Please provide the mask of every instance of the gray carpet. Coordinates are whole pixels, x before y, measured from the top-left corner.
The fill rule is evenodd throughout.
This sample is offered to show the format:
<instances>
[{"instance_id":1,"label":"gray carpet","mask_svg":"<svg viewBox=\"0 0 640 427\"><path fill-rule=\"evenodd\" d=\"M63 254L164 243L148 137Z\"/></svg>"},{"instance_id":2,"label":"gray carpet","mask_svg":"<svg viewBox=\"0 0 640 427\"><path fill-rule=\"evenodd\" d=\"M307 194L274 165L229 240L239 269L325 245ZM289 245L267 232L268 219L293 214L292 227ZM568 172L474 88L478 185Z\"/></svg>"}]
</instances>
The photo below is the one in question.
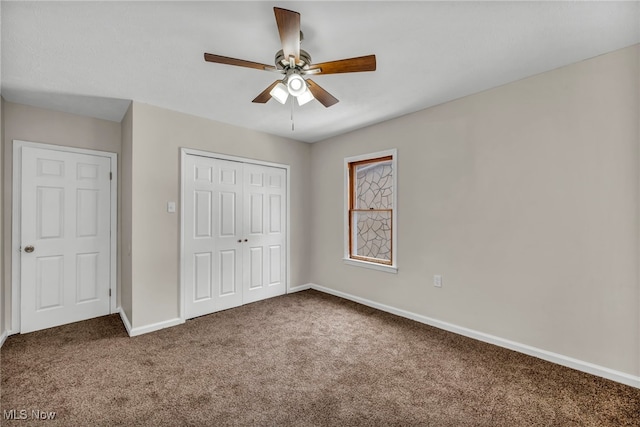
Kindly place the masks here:
<instances>
[{"instance_id":1,"label":"gray carpet","mask_svg":"<svg viewBox=\"0 0 640 427\"><path fill-rule=\"evenodd\" d=\"M129 339L117 314L37 332L9 337L1 351L1 408L5 416L10 409L27 410L27 420L3 420L2 425L101 426L503 426L640 426L640 390L443 331L311 290L267 300L191 320L187 324ZM44 421L32 419L32 410L56 411L54 420Z\"/></svg>"}]
</instances>

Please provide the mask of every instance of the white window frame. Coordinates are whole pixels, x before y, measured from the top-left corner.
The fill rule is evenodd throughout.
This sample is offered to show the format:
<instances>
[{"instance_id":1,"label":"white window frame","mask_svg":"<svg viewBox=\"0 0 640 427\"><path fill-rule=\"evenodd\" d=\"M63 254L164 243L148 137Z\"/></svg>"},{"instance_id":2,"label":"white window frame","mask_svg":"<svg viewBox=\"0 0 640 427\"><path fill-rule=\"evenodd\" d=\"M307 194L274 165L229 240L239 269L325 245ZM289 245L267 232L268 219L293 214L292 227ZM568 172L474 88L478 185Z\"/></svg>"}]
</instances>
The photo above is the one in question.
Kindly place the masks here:
<instances>
[{"instance_id":1,"label":"white window frame","mask_svg":"<svg viewBox=\"0 0 640 427\"><path fill-rule=\"evenodd\" d=\"M398 269L397 264L397 238L398 234L397 219L398 215L397 192L397 183L398 179L397 168L397 148L387 150L348 157L344 158L344 182L343 186L344 190L344 228L343 232L344 242L344 247L343 262L348 265L372 269L392 273L397 273ZM387 156L392 156L393 179L392 198L393 202L392 215L392 248L391 252L392 256L391 265L384 264L354 259L350 257L349 238L349 196L350 188L349 163L379 158Z\"/></svg>"}]
</instances>

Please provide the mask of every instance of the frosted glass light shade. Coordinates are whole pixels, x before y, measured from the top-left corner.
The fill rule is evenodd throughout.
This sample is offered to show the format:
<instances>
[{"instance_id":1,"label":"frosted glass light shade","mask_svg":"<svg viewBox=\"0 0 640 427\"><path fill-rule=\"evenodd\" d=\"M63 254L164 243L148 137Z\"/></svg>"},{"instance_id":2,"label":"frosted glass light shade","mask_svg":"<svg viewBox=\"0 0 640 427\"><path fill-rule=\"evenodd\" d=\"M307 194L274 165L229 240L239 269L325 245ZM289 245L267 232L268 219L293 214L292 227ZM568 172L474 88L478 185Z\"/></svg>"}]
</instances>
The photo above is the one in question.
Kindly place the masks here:
<instances>
[{"instance_id":1,"label":"frosted glass light shade","mask_svg":"<svg viewBox=\"0 0 640 427\"><path fill-rule=\"evenodd\" d=\"M307 90L307 86L305 81L300 75L296 74L291 74L288 78L287 83L287 87L290 94L294 96L299 96Z\"/></svg>"},{"instance_id":2,"label":"frosted glass light shade","mask_svg":"<svg viewBox=\"0 0 640 427\"><path fill-rule=\"evenodd\" d=\"M289 95L289 93L286 86L281 82L280 82L270 91L270 95L277 101L282 104L285 104Z\"/></svg>"},{"instance_id":3,"label":"frosted glass light shade","mask_svg":"<svg viewBox=\"0 0 640 427\"><path fill-rule=\"evenodd\" d=\"M300 107L301 106L305 104L314 99L314 97L311 91L307 90L306 91L301 94L302 95L297 96L297 100Z\"/></svg>"}]
</instances>

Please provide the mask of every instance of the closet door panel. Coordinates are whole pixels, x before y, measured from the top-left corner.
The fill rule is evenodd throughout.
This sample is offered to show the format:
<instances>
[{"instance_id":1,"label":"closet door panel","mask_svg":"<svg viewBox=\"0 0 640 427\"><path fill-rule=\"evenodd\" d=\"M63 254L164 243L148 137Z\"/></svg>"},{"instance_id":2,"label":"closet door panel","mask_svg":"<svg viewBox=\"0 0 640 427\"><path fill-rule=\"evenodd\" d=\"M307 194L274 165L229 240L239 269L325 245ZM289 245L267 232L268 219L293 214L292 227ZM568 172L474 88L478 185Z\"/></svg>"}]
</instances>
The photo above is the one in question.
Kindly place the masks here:
<instances>
[{"instance_id":1,"label":"closet door panel","mask_svg":"<svg viewBox=\"0 0 640 427\"><path fill-rule=\"evenodd\" d=\"M190 155L185 158L184 185L184 220L185 298L185 317L190 318L241 305L242 301L242 243L240 242L242 230L242 163Z\"/></svg>"},{"instance_id":2,"label":"closet door panel","mask_svg":"<svg viewBox=\"0 0 640 427\"><path fill-rule=\"evenodd\" d=\"M245 224L251 224L246 229L245 237L247 241L243 250L244 260L244 272L248 274L243 279L243 301L246 303L268 298L286 293L285 274L285 259L284 250L286 238L284 231L286 222L285 214L286 210L286 171L283 169L258 165L245 164L244 175Z\"/></svg>"}]
</instances>

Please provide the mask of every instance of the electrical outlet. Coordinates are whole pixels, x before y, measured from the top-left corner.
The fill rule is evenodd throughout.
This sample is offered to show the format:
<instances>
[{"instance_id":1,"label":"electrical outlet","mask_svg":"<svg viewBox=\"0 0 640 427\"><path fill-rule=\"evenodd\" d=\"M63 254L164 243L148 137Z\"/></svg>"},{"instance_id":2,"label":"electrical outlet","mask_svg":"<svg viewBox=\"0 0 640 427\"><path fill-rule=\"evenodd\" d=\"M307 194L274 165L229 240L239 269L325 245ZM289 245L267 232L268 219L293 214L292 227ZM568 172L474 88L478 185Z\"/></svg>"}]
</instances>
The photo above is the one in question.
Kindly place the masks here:
<instances>
[{"instance_id":1,"label":"electrical outlet","mask_svg":"<svg viewBox=\"0 0 640 427\"><path fill-rule=\"evenodd\" d=\"M433 283L434 287L442 287L442 276L440 275L434 275L433 278Z\"/></svg>"}]
</instances>

